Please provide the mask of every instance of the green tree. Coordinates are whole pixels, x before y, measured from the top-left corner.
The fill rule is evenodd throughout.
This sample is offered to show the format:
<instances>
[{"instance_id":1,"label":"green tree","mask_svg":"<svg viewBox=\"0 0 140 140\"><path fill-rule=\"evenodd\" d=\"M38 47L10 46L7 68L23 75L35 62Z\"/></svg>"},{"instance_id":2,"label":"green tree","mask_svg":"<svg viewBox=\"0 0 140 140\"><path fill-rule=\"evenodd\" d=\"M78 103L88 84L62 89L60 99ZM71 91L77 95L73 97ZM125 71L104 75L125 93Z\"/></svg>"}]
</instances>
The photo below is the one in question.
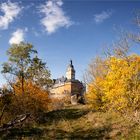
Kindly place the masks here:
<instances>
[{"instance_id":1,"label":"green tree","mask_svg":"<svg viewBox=\"0 0 140 140\"><path fill-rule=\"evenodd\" d=\"M43 63L42 60L37 57L37 52L34 48L32 44L22 42L19 44L12 44L12 46L8 49L7 54L9 57L9 61L3 64L3 68L2 73L10 75L10 76L13 75L14 79L15 79L21 83L22 93L24 93L24 84L25 80L32 79L32 81L38 83L41 81L41 77L45 79L46 81L50 81L50 72L46 66L46 63ZM43 74L45 76L40 76ZM47 82L44 84L48 84Z\"/></svg>"},{"instance_id":2,"label":"green tree","mask_svg":"<svg viewBox=\"0 0 140 140\"><path fill-rule=\"evenodd\" d=\"M48 88L50 85L52 81L51 82L50 75L50 71L49 71L47 66L46 68L46 63L42 62L42 60L37 57L39 56L35 56L32 60L31 63L30 67L29 67L27 72L28 74L28 78L32 80L33 82L39 86L44 88L47 89L48 89Z\"/></svg>"}]
</instances>

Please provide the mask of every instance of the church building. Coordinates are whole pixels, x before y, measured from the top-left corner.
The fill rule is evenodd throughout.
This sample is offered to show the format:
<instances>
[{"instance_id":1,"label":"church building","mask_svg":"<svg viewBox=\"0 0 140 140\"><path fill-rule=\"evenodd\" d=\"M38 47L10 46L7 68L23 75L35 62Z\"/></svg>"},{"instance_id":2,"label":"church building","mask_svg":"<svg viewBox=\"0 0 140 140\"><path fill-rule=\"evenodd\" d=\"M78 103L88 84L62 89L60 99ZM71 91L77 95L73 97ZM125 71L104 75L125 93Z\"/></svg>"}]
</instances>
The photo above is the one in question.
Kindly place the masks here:
<instances>
[{"instance_id":1,"label":"church building","mask_svg":"<svg viewBox=\"0 0 140 140\"><path fill-rule=\"evenodd\" d=\"M83 95L85 91L85 87L83 83L76 79L75 78L75 71L74 67L72 63L72 60L70 60L70 62L68 66L66 72L66 76L64 77L63 75L61 78L55 79L53 80L53 84L51 88L50 89L50 94L51 98L55 98L62 99L66 97L71 97L69 98L72 104L77 104L79 102L83 103L84 101Z\"/></svg>"}]
</instances>

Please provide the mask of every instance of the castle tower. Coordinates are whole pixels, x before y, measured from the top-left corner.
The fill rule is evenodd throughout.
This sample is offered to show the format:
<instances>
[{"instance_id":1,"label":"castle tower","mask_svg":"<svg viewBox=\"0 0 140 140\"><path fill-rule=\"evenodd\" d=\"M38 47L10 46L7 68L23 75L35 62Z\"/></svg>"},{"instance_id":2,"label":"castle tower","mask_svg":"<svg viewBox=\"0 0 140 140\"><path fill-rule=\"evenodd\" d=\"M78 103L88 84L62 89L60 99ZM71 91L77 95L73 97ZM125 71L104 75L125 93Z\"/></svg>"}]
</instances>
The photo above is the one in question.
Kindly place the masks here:
<instances>
[{"instance_id":1,"label":"castle tower","mask_svg":"<svg viewBox=\"0 0 140 140\"><path fill-rule=\"evenodd\" d=\"M75 80L75 72L74 67L72 63L72 60L70 60L70 63L67 68L66 74L66 78L70 80Z\"/></svg>"}]
</instances>

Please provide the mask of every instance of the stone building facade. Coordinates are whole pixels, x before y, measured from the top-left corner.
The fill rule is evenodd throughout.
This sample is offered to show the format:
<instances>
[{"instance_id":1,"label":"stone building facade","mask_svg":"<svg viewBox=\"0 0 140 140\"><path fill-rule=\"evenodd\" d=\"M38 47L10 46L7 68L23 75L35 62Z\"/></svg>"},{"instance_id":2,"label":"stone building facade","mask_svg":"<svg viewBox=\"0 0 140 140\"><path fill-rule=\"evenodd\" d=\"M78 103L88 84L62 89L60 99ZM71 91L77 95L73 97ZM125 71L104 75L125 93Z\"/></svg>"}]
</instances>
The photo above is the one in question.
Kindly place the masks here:
<instances>
[{"instance_id":1,"label":"stone building facade","mask_svg":"<svg viewBox=\"0 0 140 140\"><path fill-rule=\"evenodd\" d=\"M75 71L74 67L72 63L72 60L70 60L70 62L68 66L66 71L66 75L65 78L63 75L61 78L55 79L53 80L53 84L51 88L50 89L50 94L51 98L57 98L62 99L66 97L70 97L70 100L72 104L77 104L79 102L84 103L84 97L83 99L84 95L83 97L85 91L85 87L83 83L76 79L75 78Z\"/></svg>"}]
</instances>

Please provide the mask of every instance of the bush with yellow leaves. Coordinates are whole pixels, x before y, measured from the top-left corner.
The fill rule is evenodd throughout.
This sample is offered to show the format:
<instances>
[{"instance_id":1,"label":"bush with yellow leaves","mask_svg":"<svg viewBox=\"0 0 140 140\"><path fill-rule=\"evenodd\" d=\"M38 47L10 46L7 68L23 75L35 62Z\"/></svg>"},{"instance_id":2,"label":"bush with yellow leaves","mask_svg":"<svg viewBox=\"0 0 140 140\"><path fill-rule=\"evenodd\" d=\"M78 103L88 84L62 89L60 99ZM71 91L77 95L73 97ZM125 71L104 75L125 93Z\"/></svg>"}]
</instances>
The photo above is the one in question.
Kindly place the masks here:
<instances>
[{"instance_id":1,"label":"bush with yellow leaves","mask_svg":"<svg viewBox=\"0 0 140 140\"><path fill-rule=\"evenodd\" d=\"M103 61L102 66L100 70L100 72L105 69L107 71L103 74L102 74L94 76L93 80L89 83L87 97L90 104L96 109L111 109L116 110L122 112L126 110L136 110L140 109L140 56L138 55L132 55L125 58L119 58L114 56L112 57L107 58ZM98 64L92 69L97 70L96 67L100 65Z\"/></svg>"}]
</instances>

